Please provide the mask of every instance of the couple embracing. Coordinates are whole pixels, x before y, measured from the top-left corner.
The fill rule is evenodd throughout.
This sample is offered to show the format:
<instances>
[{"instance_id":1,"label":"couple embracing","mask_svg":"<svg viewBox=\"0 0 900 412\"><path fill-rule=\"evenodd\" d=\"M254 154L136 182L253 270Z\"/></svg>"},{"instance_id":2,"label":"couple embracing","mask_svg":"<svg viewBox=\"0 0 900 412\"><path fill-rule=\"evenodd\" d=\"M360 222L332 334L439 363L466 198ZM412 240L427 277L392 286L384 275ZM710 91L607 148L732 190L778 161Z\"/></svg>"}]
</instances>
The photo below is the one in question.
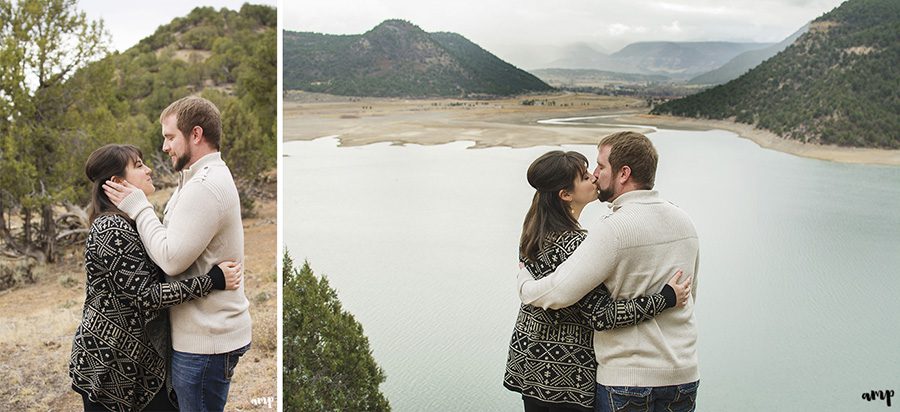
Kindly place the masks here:
<instances>
[{"instance_id":1,"label":"couple embracing","mask_svg":"<svg viewBox=\"0 0 900 412\"><path fill-rule=\"evenodd\" d=\"M526 411L694 411L699 378L696 348L697 333L691 287L695 284L699 261L698 237L690 218L679 208L661 198L653 188L659 155L648 138L636 132L620 132L607 136L598 144L597 168L590 175L587 160L581 153L556 151L540 156L528 169L528 183L537 190L524 222L520 245L520 269L517 288L522 304L514 329L504 381L506 388L521 393ZM610 203L611 213L592 224L585 232L577 220L586 204L598 199Z\"/></svg>"},{"instance_id":2,"label":"couple embracing","mask_svg":"<svg viewBox=\"0 0 900 412\"><path fill-rule=\"evenodd\" d=\"M174 170L180 172L178 185L166 206L162 223L146 197L155 191L150 172L138 147L110 144L92 152L84 168L92 188L89 216L92 225L85 244L86 294L82 319L75 333L69 370L73 389L82 396L85 411L223 411L237 360L251 347L251 320L242 282L243 232L238 194L233 178L219 151L222 124L219 110L209 100L188 96L169 105L160 116L163 138L162 150L171 157Z\"/></svg>"}]
</instances>

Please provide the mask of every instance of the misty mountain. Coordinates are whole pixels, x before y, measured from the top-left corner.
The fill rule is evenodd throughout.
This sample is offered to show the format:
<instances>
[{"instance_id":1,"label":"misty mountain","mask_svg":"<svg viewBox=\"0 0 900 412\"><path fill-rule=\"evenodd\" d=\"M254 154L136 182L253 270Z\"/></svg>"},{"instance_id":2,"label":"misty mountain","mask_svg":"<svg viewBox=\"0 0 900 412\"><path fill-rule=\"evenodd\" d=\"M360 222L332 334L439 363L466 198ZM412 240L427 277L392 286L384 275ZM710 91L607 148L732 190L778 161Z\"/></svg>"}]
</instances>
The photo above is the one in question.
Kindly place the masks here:
<instances>
[{"instance_id":1,"label":"misty mountain","mask_svg":"<svg viewBox=\"0 0 900 412\"><path fill-rule=\"evenodd\" d=\"M896 149L900 148L900 95L897 91L900 83L900 43L896 40L900 29L900 2L893 0L848 0L838 7L813 21L806 32L783 51L736 79L694 95L668 102L655 108L652 113L715 119L730 119L768 130L782 137L802 142Z\"/></svg>"},{"instance_id":2,"label":"misty mountain","mask_svg":"<svg viewBox=\"0 0 900 412\"><path fill-rule=\"evenodd\" d=\"M546 68L575 69L596 69L607 66L610 56L605 52L584 43L576 43L564 47L561 51L561 57L545 65Z\"/></svg>"},{"instance_id":3,"label":"misty mountain","mask_svg":"<svg viewBox=\"0 0 900 412\"><path fill-rule=\"evenodd\" d=\"M688 81L689 84L694 84L715 85L725 83L738 77L764 61L774 56L789 46L808 30L810 24L806 24L800 29L782 41L766 48L747 51L735 57L724 65L716 69L693 78Z\"/></svg>"},{"instance_id":4,"label":"misty mountain","mask_svg":"<svg viewBox=\"0 0 900 412\"><path fill-rule=\"evenodd\" d=\"M456 33L428 33L411 23L401 20L387 20L366 33L359 35L332 35L304 32L283 32L284 88L342 95L367 96L462 96L482 94L489 95L511 95L534 91L553 90L550 86L532 75L513 66Z\"/></svg>"},{"instance_id":5,"label":"misty mountain","mask_svg":"<svg viewBox=\"0 0 900 412\"><path fill-rule=\"evenodd\" d=\"M640 42L630 44L621 50L612 54L606 54L587 47L572 47L566 56L549 64L549 68L591 69L623 73L658 74L681 78L686 78L718 68L743 52L770 47L771 43L702 42L701 42Z\"/></svg>"}]
</instances>

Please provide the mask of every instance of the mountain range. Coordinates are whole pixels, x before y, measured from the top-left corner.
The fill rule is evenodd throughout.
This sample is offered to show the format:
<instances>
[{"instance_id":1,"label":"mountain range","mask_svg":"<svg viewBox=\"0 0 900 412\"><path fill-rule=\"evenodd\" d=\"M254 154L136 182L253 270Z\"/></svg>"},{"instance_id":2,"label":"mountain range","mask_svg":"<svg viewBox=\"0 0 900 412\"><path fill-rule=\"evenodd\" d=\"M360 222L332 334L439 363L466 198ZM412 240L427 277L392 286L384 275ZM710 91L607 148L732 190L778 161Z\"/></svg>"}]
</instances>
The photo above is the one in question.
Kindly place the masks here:
<instances>
[{"instance_id":1,"label":"mountain range","mask_svg":"<svg viewBox=\"0 0 900 412\"><path fill-rule=\"evenodd\" d=\"M765 48L746 51L733 58L720 67L695 77L688 81L689 84L714 85L721 84L736 78L768 59L774 56L789 46L808 30L809 25L807 24L800 29L780 42Z\"/></svg>"},{"instance_id":2,"label":"mountain range","mask_svg":"<svg viewBox=\"0 0 900 412\"><path fill-rule=\"evenodd\" d=\"M546 65L547 68L579 69L590 69L613 72L659 75L685 79L719 68L733 58L747 51L765 49L773 44L769 43L705 42L666 42L658 41L633 43L612 54L603 53L583 44L567 48L565 56Z\"/></svg>"},{"instance_id":3,"label":"mountain range","mask_svg":"<svg viewBox=\"0 0 900 412\"><path fill-rule=\"evenodd\" d=\"M510 95L554 89L538 78L507 63L459 34L446 32L428 33L411 23L403 20L387 20L362 35L335 35L285 31L283 39L284 88L342 95L367 96L439 96Z\"/></svg>"}]
</instances>

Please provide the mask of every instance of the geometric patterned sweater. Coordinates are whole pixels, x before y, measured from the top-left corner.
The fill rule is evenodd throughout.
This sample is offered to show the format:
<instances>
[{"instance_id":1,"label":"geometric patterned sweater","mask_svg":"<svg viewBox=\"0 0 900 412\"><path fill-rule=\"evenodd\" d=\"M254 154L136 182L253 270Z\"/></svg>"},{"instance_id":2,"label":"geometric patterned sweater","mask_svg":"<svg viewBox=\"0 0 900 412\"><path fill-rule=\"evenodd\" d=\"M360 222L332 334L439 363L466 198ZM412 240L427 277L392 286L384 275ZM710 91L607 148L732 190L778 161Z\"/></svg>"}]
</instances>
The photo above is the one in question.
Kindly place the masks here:
<instances>
[{"instance_id":1,"label":"geometric patterned sweater","mask_svg":"<svg viewBox=\"0 0 900 412\"><path fill-rule=\"evenodd\" d=\"M168 348L158 342L169 340L169 330L158 326L160 320L167 317L167 308L208 294L214 289L224 289L224 278L220 271L183 281L163 283L164 274L147 256L137 231L128 220L119 215L108 214L97 217L92 224L85 246L85 264L87 276L86 291L82 320L75 333L69 367L69 374L77 391L88 395L91 401L102 404L111 411L141 411L167 382ZM156 324L153 332L147 330Z\"/></svg>"},{"instance_id":2,"label":"geometric patterned sweater","mask_svg":"<svg viewBox=\"0 0 900 412\"><path fill-rule=\"evenodd\" d=\"M635 325L656 315L674 304L674 299L668 299L661 293L625 300L613 301L608 289L602 283L574 305L557 310L547 309L523 304L519 311L512 336L504 380L505 387L546 405L551 406L593 411L596 386L596 372L597 366L593 345L593 330L600 331ZM536 279L543 278L569 257L587 235L581 230L547 234L538 255L538 261L522 260Z\"/></svg>"}]
</instances>

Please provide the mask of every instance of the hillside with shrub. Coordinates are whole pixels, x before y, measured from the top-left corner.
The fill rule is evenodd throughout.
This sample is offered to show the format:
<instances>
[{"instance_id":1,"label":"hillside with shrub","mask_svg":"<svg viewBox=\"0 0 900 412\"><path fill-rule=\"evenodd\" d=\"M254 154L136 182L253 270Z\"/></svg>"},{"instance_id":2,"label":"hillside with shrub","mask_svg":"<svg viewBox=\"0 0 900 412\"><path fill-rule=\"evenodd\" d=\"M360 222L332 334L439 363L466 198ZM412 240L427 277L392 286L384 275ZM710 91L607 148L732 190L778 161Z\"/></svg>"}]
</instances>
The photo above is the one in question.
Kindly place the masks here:
<instances>
[{"instance_id":1,"label":"hillside with shrub","mask_svg":"<svg viewBox=\"0 0 900 412\"><path fill-rule=\"evenodd\" d=\"M201 7L158 28L155 33L123 52L108 53L108 36L101 21L91 21L70 2L48 2L36 7L0 0L0 121L0 252L10 256L26 256L41 261L53 261L64 245L80 242L87 226L84 210L90 191L83 167L90 152L107 143L129 143L139 146L154 169L157 185L173 184L170 159L162 153L159 114L169 103L188 95L199 95L215 102L223 116L222 152L242 190L245 211L252 211L255 187L276 164L276 36L277 10L267 6L244 4L239 11Z\"/></svg>"},{"instance_id":2,"label":"hillside with shrub","mask_svg":"<svg viewBox=\"0 0 900 412\"><path fill-rule=\"evenodd\" d=\"M712 119L729 119L771 131L785 138L810 143L890 149L900 149L900 95L897 88L900 83L900 43L897 36L900 31L900 2L893 0L850 0L811 23L808 31L782 52L737 79L700 93L657 106L652 113Z\"/></svg>"}]
</instances>

